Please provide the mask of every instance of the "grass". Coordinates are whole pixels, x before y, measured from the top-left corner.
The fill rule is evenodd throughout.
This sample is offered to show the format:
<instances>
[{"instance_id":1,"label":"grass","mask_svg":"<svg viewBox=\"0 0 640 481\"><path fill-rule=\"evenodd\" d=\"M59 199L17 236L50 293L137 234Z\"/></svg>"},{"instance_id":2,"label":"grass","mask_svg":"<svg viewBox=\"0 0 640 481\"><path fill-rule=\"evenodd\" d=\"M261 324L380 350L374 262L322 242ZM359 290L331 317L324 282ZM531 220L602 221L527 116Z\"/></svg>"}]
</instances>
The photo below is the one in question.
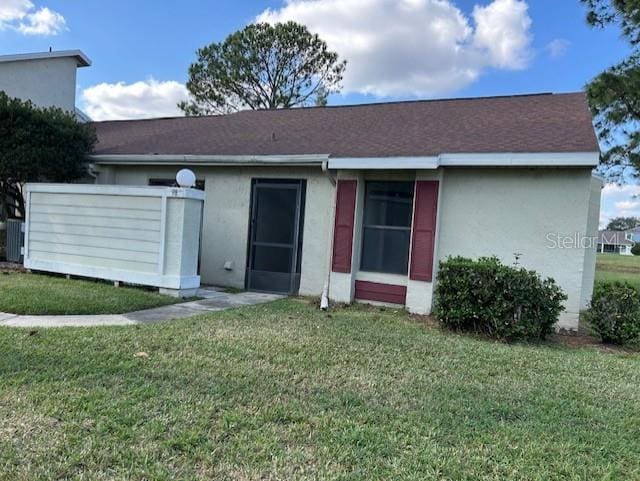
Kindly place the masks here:
<instances>
[{"instance_id":1,"label":"grass","mask_svg":"<svg viewBox=\"0 0 640 481\"><path fill-rule=\"evenodd\" d=\"M34 330L0 328L0 480L200 480L217 479L240 480L543 480L640 479L640 356L548 345L507 345L430 329L402 312L355 306L323 313L304 300L289 299L270 304L220 312L165 324L128 327Z\"/></svg>"},{"instance_id":2,"label":"grass","mask_svg":"<svg viewBox=\"0 0 640 481\"><path fill-rule=\"evenodd\" d=\"M182 300L140 288L126 287L115 287L111 284L95 281L70 279L45 275L10 272L0 272L0 312L34 315L93 314L115 314L172 304Z\"/></svg>"},{"instance_id":3,"label":"grass","mask_svg":"<svg viewBox=\"0 0 640 481\"><path fill-rule=\"evenodd\" d=\"M615 254L598 254L596 266L596 282L604 282L625 281L630 283L636 287L640 288L640 256L626 256Z\"/></svg>"}]
</instances>

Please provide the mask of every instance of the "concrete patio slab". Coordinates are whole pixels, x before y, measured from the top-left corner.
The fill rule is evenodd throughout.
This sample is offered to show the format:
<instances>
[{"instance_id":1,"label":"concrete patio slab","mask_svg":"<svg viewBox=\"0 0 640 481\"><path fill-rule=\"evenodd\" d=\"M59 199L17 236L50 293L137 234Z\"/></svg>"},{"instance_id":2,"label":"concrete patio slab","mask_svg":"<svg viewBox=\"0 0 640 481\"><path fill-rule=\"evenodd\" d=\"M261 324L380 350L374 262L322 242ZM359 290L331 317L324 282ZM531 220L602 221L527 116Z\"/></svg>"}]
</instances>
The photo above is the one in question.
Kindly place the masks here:
<instances>
[{"instance_id":1,"label":"concrete patio slab","mask_svg":"<svg viewBox=\"0 0 640 481\"><path fill-rule=\"evenodd\" d=\"M0 326L17 327L83 327L106 326L122 326L151 323L165 322L177 319L182 319L209 312L214 312L235 307L254 305L273 301L285 297L281 295L249 292L229 293L219 288L211 287L204 287L198 291L198 296L204 299L122 314L96 315L62 315L44 316L18 315L7 313L0 313Z\"/></svg>"}]
</instances>

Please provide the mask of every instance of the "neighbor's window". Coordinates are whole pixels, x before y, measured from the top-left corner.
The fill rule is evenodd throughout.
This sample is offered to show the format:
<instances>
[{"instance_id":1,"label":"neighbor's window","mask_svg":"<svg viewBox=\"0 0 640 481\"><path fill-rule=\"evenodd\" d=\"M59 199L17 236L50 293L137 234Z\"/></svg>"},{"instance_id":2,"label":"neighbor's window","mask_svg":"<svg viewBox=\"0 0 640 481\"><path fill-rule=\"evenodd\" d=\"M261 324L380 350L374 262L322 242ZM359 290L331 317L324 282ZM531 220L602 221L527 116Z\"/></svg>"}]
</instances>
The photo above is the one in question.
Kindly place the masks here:
<instances>
[{"instance_id":1,"label":"neighbor's window","mask_svg":"<svg viewBox=\"0 0 640 481\"><path fill-rule=\"evenodd\" d=\"M409 247L410 242L414 186L414 182L388 182L368 181L366 186L363 227L363 238L360 270L399 274L406 274L408 269Z\"/></svg>"}]
</instances>

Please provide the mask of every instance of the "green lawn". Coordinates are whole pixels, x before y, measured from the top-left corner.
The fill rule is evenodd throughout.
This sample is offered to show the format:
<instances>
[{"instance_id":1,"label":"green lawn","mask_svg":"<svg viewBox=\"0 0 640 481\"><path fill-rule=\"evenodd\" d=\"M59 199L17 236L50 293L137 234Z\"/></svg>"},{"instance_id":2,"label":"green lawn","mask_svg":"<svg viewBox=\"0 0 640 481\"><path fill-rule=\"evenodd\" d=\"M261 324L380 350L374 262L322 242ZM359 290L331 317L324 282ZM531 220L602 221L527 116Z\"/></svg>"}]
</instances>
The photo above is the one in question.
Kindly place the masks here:
<instances>
[{"instance_id":1,"label":"green lawn","mask_svg":"<svg viewBox=\"0 0 640 481\"><path fill-rule=\"evenodd\" d=\"M302 480L616 480L640 478L640 355L546 345L507 345L427 328L402 312L355 306L323 313L306 301L290 299L270 304L220 312L172 323L131 327L22 330L0 328L0 479L14 480Z\"/></svg>"},{"instance_id":2,"label":"green lawn","mask_svg":"<svg viewBox=\"0 0 640 481\"><path fill-rule=\"evenodd\" d=\"M111 284L86 280L68 280L62 277L11 272L0 272L0 312L37 315L42 314L115 314L176 303L182 300L141 288L123 287L116 288Z\"/></svg>"},{"instance_id":3,"label":"green lawn","mask_svg":"<svg viewBox=\"0 0 640 481\"><path fill-rule=\"evenodd\" d=\"M602 282L625 281L631 283L640 289L640 256L625 256L614 254L598 254L596 268L596 282Z\"/></svg>"}]
</instances>

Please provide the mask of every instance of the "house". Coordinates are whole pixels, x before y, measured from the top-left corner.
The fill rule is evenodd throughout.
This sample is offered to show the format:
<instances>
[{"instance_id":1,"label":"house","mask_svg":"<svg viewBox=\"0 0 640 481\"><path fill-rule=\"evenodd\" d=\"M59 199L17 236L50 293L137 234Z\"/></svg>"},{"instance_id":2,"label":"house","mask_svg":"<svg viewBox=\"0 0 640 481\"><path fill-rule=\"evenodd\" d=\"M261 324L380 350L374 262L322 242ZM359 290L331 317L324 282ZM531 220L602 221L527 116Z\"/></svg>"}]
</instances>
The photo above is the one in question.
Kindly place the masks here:
<instances>
[{"instance_id":1,"label":"house","mask_svg":"<svg viewBox=\"0 0 640 481\"><path fill-rule=\"evenodd\" d=\"M584 93L571 93L418 101L241 112L220 116L95 122L99 142L91 159L99 184L142 185L171 183L178 168L191 168L205 192L200 268L203 283L256 290L318 296L325 292L336 302L366 301L405 306L409 311L423 314L431 311L439 261L451 256L497 256L510 265L519 254L519 264L555 279L569 296L558 327L577 329L579 311L587 306L592 292L596 252L594 246L549 243L550 236L595 238L598 224L601 182L590 174L598 162L599 151Z\"/></svg>"},{"instance_id":2,"label":"house","mask_svg":"<svg viewBox=\"0 0 640 481\"><path fill-rule=\"evenodd\" d=\"M76 79L77 69L90 66L92 61L80 50L67 50L21 54L5 55L0 55L0 91L4 91L9 97L29 100L39 107L56 107L75 114L80 121L90 121L88 117L76 107Z\"/></svg>"},{"instance_id":3,"label":"house","mask_svg":"<svg viewBox=\"0 0 640 481\"><path fill-rule=\"evenodd\" d=\"M631 239L633 243L637 243L640 242L640 226L638 226L626 231L627 233L631 235Z\"/></svg>"},{"instance_id":4,"label":"house","mask_svg":"<svg viewBox=\"0 0 640 481\"><path fill-rule=\"evenodd\" d=\"M597 251L600 253L614 253L624 255L632 255L631 250L634 244L633 237L633 233L629 231L618 231L602 230L598 232Z\"/></svg>"}]
</instances>

